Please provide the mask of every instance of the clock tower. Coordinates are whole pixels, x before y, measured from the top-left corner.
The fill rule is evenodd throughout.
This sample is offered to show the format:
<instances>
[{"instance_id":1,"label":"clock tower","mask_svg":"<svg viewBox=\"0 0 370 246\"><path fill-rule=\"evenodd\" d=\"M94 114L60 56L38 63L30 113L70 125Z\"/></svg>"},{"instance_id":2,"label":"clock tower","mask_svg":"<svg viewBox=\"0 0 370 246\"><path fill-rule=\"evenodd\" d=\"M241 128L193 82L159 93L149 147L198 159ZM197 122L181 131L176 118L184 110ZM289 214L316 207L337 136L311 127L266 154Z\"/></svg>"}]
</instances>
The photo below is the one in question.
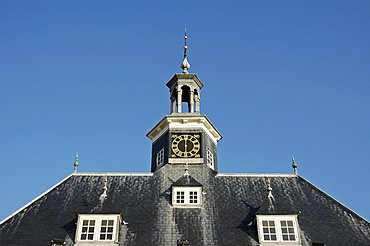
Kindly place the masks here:
<instances>
[{"instance_id":1,"label":"clock tower","mask_svg":"<svg viewBox=\"0 0 370 246\"><path fill-rule=\"evenodd\" d=\"M152 152L151 171L154 172L165 165L177 165L181 164L190 165L205 165L217 172L218 168L217 157L217 142L223 137L220 133L206 116L200 114L200 92L203 87L202 83L196 75L188 72L190 65L187 59L187 47L186 43L187 37L185 32L184 60L181 65L183 72L180 74L175 74L170 81L166 84L170 92L170 99L171 103L170 114L164 117L147 135L152 141Z\"/></svg>"}]
</instances>

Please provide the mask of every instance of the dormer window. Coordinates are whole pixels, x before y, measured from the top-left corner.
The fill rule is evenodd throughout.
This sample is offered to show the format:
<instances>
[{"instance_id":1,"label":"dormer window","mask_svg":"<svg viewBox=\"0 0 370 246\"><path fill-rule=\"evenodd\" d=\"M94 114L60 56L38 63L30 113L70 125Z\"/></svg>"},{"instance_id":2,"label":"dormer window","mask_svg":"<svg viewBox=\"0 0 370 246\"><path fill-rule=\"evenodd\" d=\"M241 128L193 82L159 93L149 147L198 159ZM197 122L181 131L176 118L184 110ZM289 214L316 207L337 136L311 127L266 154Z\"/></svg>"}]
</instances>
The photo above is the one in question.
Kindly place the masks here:
<instances>
[{"instance_id":1,"label":"dormer window","mask_svg":"<svg viewBox=\"0 0 370 246\"><path fill-rule=\"evenodd\" d=\"M114 214L78 214L78 221L76 237L76 245L81 244L85 242L94 242L98 241L107 242L116 242L118 239L119 226L122 220L120 215Z\"/></svg>"},{"instance_id":2,"label":"dormer window","mask_svg":"<svg viewBox=\"0 0 370 246\"><path fill-rule=\"evenodd\" d=\"M289 245L299 245L298 226L297 215L257 215L257 224L258 228L259 238L261 245L270 245L267 243L278 243L276 242L292 243Z\"/></svg>"},{"instance_id":3,"label":"dormer window","mask_svg":"<svg viewBox=\"0 0 370 246\"><path fill-rule=\"evenodd\" d=\"M173 198L172 196L173 205L176 206L186 206L188 207L194 205L192 206L197 206L201 205L201 201L202 187L173 187L172 190Z\"/></svg>"},{"instance_id":4,"label":"dormer window","mask_svg":"<svg viewBox=\"0 0 370 246\"><path fill-rule=\"evenodd\" d=\"M176 181L172 186L172 205L175 207L184 207L188 208L195 207L199 207L202 203L202 195L203 185L194 179L189 173L186 166L185 174Z\"/></svg>"}]
</instances>

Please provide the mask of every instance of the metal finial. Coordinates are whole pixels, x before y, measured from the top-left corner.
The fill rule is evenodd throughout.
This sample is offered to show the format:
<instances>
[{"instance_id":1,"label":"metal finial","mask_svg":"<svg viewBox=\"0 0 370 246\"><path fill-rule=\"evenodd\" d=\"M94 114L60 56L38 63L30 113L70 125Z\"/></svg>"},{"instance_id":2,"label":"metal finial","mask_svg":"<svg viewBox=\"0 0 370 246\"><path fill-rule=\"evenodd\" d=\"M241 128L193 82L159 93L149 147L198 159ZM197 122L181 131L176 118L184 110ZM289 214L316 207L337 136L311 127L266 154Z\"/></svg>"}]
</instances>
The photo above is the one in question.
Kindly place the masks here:
<instances>
[{"instance_id":1,"label":"metal finial","mask_svg":"<svg viewBox=\"0 0 370 246\"><path fill-rule=\"evenodd\" d=\"M186 163L185 168L185 172L184 176L189 176L189 170L188 163Z\"/></svg>"},{"instance_id":2,"label":"metal finial","mask_svg":"<svg viewBox=\"0 0 370 246\"><path fill-rule=\"evenodd\" d=\"M103 195L102 193L101 198L103 198L107 197L107 176L105 176L105 178L103 190Z\"/></svg>"},{"instance_id":3,"label":"metal finial","mask_svg":"<svg viewBox=\"0 0 370 246\"><path fill-rule=\"evenodd\" d=\"M268 189L267 187L268 194L268 198L273 198L272 192L273 188L272 190L270 181L268 181Z\"/></svg>"},{"instance_id":4,"label":"metal finial","mask_svg":"<svg viewBox=\"0 0 370 246\"><path fill-rule=\"evenodd\" d=\"M183 61L181 65L182 70L183 68L183 73L186 74L188 73L188 69L190 69L190 65L188 61L187 60L187 49L188 51L187 40L186 27L185 25L184 32L184 43L185 43L183 48L184 50L184 57Z\"/></svg>"},{"instance_id":5,"label":"metal finial","mask_svg":"<svg viewBox=\"0 0 370 246\"><path fill-rule=\"evenodd\" d=\"M295 161L293 154L292 156L292 166L294 170L294 174L298 175L297 166L298 168L298 166Z\"/></svg>"},{"instance_id":6,"label":"metal finial","mask_svg":"<svg viewBox=\"0 0 370 246\"><path fill-rule=\"evenodd\" d=\"M269 204L268 209L269 211L274 210L274 204L273 204L275 200L273 195L272 194L272 190L270 180L268 180L268 188L267 186L268 196Z\"/></svg>"},{"instance_id":7,"label":"metal finial","mask_svg":"<svg viewBox=\"0 0 370 246\"><path fill-rule=\"evenodd\" d=\"M188 50L187 43L187 37L186 30L186 26L185 24L184 31L184 45L183 50L184 48L184 58L187 57L187 48Z\"/></svg>"},{"instance_id":8,"label":"metal finial","mask_svg":"<svg viewBox=\"0 0 370 246\"><path fill-rule=\"evenodd\" d=\"M75 160L74 165L74 173L78 172L77 171L78 165L79 165L78 158L78 153L76 152Z\"/></svg>"}]
</instances>

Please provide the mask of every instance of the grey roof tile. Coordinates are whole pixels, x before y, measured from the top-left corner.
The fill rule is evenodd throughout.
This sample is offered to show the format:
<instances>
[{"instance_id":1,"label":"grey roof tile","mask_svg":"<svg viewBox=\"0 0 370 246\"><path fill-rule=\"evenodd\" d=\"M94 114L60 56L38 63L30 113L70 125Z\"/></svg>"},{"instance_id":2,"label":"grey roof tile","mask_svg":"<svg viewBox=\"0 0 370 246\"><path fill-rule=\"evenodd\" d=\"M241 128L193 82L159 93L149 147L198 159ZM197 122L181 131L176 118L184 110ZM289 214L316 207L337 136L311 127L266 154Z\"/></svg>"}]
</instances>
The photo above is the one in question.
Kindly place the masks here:
<instances>
[{"instance_id":1,"label":"grey roof tile","mask_svg":"<svg viewBox=\"0 0 370 246\"><path fill-rule=\"evenodd\" d=\"M163 167L152 175L132 174L78 174L73 175L0 224L0 245L49 245L52 238L64 239L71 244L75 236L77 213L119 213L128 224L120 230L125 233L122 245L176 245L176 240L189 240L192 246L199 245L258 245L258 239L255 214L297 214L301 231L302 245L312 245L312 242L324 242L328 245L370 245L370 223L301 177L293 175L219 175L205 167L195 165L190 167L191 179L184 180L183 169L175 167ZM203 205L199 208L172 208L170 196L167 192L173 184L195 184L202 185L206 193L203 197ZM273 209L269 208L270 203L267 189L270 181L274 198ZM101 199L105 178L107 178L107 198Z\"/></svg>"}]
</instances>

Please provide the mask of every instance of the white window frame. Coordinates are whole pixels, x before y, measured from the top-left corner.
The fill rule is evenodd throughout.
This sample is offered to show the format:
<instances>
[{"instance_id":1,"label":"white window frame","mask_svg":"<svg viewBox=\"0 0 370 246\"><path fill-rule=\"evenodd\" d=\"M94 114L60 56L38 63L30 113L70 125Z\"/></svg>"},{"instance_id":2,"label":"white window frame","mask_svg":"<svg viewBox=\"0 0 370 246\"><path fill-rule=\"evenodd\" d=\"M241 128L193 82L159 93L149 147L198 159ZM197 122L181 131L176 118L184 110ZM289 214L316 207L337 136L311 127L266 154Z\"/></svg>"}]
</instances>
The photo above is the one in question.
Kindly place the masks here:
<instances>
[{"instance_id":1,"label":"white window frame","mask_svg":"<svg viewBox=\"0 0 370 246\"><path fill-rule=\"evenodd\" d=\"M173 206L180 207L199 207L202 203L202 187L173 187L172 190L172 200ZM181 195L183 199L180 199L184 202L179 202L179 195ZM196 201L193 200L196 199Z\"/></svg>"},{"instance_id":2,"label":"white window frame","mask_svg":"<svg viewBox=\"0 0 370 246\"><path fill-rule=\"evenodd\" d=\"M161 150L157 152L156 159L156 165L159 166L163 165L164 163L164 148L161 149Z\"/></svg>"},{"instance_id":3,"label":"white window frame","mask_svg":"<svg viewBox=\"0 0 370 246\"><path fill-rule=\"evenodd\" d=\"M118 214L78 214L77 231L76 235L75 242L80 244L92 242L117 242L118 240L119 226L121 224L122 220L121 216ZM113 226L112 224L113 229L112 233L108 233L112 235L112 239L100 239L102 225L102 221L104 221L105 220L113 220ZM95 221L94 229L95 230L89 234L93 234L93 238L91 239L82 239L81 237L86 227L83 223L83 222L87 220L90 221Z\"/></svg>"},{"instance_id":4,"label":"white window frame","mask_svg":"<svg viewBox=\"0 0 370 246\"><path fill-rule=\"evenodd\" d=\"M300 245L299 230L297 215L256 215L259 238L259 240L262 245L269 245L269 243L274 244L279 243L283 243L289 245ZM270 234L271 231L267 230L266 232L266 226L262 225L264 221L273 221L275 230L276 240L271 240L265 239L265 235ZM294 232L289 233L285 229L283 233L283 227L281 224L282 221L291 221ZM285 239L287 235L292 235L290 234L294 234L295 240ZM265 227L265 232L264 230Z\"/></svg>"},{"instance_id":5,"label":"white window frame","mask_svg":"<svg viewBox=\"0 0 370 246\"><path fill-rule=\"evenodd\" d=\"M207 165L213 169L214 169L214 156L211 150L209 149L207 149L207 155L206 157Z\"/></svg>"}]
</instances>

